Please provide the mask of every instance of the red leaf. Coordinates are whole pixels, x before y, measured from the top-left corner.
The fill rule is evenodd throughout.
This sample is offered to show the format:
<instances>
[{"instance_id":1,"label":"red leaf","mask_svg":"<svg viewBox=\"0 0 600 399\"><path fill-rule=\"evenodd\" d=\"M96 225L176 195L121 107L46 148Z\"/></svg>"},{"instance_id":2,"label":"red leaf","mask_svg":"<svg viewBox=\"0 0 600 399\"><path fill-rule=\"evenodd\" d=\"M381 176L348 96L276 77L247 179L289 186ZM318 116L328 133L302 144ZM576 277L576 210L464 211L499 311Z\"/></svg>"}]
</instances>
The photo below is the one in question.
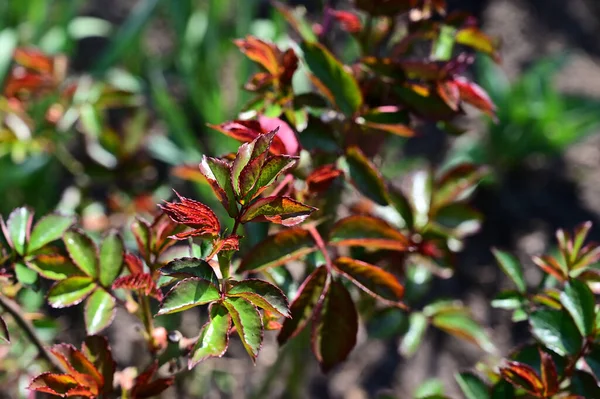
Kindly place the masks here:
<instances>
[{"instance_id":1,"label":"red leaf","mask_svg":"<svg viewBox=\"0 0 600 399\"><path fill-rule=\"evenodd\" d=\"M65 374L55 374L47 372L36 376L31 382L27 389L34 391L65 397L70 396L69 391L76 389L78 390L78 395L82 396L93 397L94 395L79 385L73 376Z\"/></svg>"},{"instance_id":2,"label":"red leaf","mask_svg":"<svg viewBox=\"0 0 600 399\"><path fill-rule=\"evenodd\" d=\"M324 299L320 304L315 314L312 335L312 345L313 351L321 366L322 371L326 373L338 364L344 361L355 346L357 337L358 327L358 315L350 294L343 285L338 281L333 281Z\"/></svg>"},{"instance_id":3,"label":"red leaf","mask_svg":"<svg viewBox=\"0 0 600 399\"><path fill-rule=\"evenodd\" d=\"M49 350L64 367L74 377L78 384L89 389L91 391L96 394L104 387L104 378L91 361L80 351L73 346L68 344L59 344L54 346Z\"/></svg>"},{"instance_id":4,"label":"red leaf","mask_svg":"<svg viewBox=\"0 0 600 399\"><path fill-rule=\"evenodd\" d=\"M169 387L174 383L174 377L164 378L150 382L154 375L158 369L158 362L155 361L141 374L135 379L134 385L130 393L132 399L139 399L152 397L156 396Z\"/></svg>"},{"instance_id":5,"label":"red leaf","mask_svg":"<svg viewBox=\"0 0 600 399\"><path fill-rule=\"evenodd\" d=\"M110 393L113 389L113 377L116 370L116 365L111 352L107 339L102 336L95 335L86 337L82 347L82 351L86 357L88 359L92 362L97 370L101 373L104 378L104 385L101 391L103 393Z\"/></svg>"},{"instance_id":6,"label":"red leaf","mask_svg":"<svg viewBox=\"0 0 600 399\"><path fill-rule=\"evenodd\" d=\"M138 273L125 276L119 278L113 283L112 288L114 289L141 290L144 295L153 297L159 301L162 301L163 297L162 292L158 289L154 280L153 279L151 274L147 273Z\"/></svg>"},{"instance_id":7,"label":"red leaf","mask_svg":"<svg viewBox=\"0 0 600 399\"><path fill-rule=\"evenodd\" d=\"M404 287L400 284L395 276L388 272L374 265L347 257L340 257L335 260L333 264L338 271L360 288L371 295L398 304L404 293Z\"/></svg>"},{"instance_id":8,"label":"red leaf","mask_svg":"<svg viewBox=\"0 0 600 399\"><path fill-rule=\"evenodd\" d=\"M220 132L241 142L246 143L252 142L254 140L259 136L270 132L275 129L270 129L266 126L262 126L261 122L254 120L236 120L224 123L220 125L207 125L210 127ZM287 150L286 146L278 134L274 137L269 149L271 153L275 155L286 154ZM276 125L278 126L283 126L284 130L283 122Z\"/></svg>"},{"instance_id":9,"label":"red leaf","mask_svg":"<svg viewBox=\"0 0 600 399\"><path fill-rule=\"evenodd\" d=\"M246 223L251 221L256 222L261 222L268 221L286 226L293 226L302 222L314 212L316 208L304 204L286 196L283 197L273 196L260 199L251 204L243 213L241 219L241 223Z\"/></svg>"},{"instance_id":10,"label":"red leaf","mask_svg":"<svg viewBox=\"0 0 600 399\"><path fill-rule=\"evenodd\" d=\"M539 349L540 356L541 360L541 378L544 388L544 397L550 397L554 395L558 392L559 388L559 383L557 370L554 362L551 355L543 350Z\"/></svg>"},{"instance_id":11,"label":"red leaf","mask_svg":"<svg viewBox=\"0 0 600 399\"><path fill-rule=\"evenodd\" d=\"M358 15L348 11L330 10L330 14L341 24L344 30L350 33L359 33L362 29L362 23Z\"/></svg>"},{"instance_id":12,"label":"red leaf","mask_svg":"<svg viewBox=\"0 0 600 399\"><path fill-rule=\"evenodd\" d=\"M127 268L131 274L138 274L143 273L143 264L141 260L136 256L132 254L128 253L125 256L124 261Z\"/></svg>"},{"instance_id":13,"label":"red leaf","mask_svg":"<svg viewBox=\"0 0 600 399\"><path fill-rule=\"evenodd\" d=\"M460 93L461 100L466 102L481 110L483 112L487 114L494 119L496 119L496 107L495 105L485 90L475 83L463 77L456 77L453 82L457 87Z\"/></svg>"},{"instance_id":14,"label":"red leaf","mask_svg":"<svg viewBox=\"0 0 600 399\"><path fill-rule=\"evenodd\" d=\"M317 168L307 177L305 181L307 185L308 190L311 194L315 194L320 193L327 190L338 176L343 175L342 171L336 168L335 164L328 164Z\"/></svg>"},{"instance_id":15,"label":"red leaf","mask_svg":"<svg viewBox=\"0 0 600 399\"><path fill-rule=\"evenodd\" d=\"M247 57L263 66L271 75L277 76L279 72L279 60L278 60L280 52L275 45L266 42L251 36L247 36L246 39L233 40L236 45Z\"/></svg>"},{"instance_id":16,"label":"red leaf","mask_svg":"<svg viewBox=\"0 0 600 399\"><path fill-rule=\"evenodd\" d=\"M277 338L280 345L285 344L289 339L294 337L303 329L314 313L315 307L323 295L325 288L328 275L326 267L322 266L311 273L302 284L299 288L297 295L290 307L291 318L285 319L283 326Z\"/></svg>"},{"instance_id":17,"label":"red leaf","mask_svg":"<svg viewBox=\"0 0 600 399\"><path fill-rule=\"evenodd\" d=\"M441 81L437 83L437 93L452 110L458 111L459 107L460 99L460 92L455 82L451 81Z\"/></svg>"},{"instance_id":18,"label":"red leaf","mask_svg":"<svg viewBox=\"0 0 600 399\"><path fill-rule=\"evenodd\" d=\"M172 238L181 240L193 236L218 236L220 232L220 223L214 212L207 206L197 201L183 197L175 192L181 202L179 203L171 203L167 202L163 205L158 205L174 222L182 224L195 229L192 231L175 234Z\"/></svg>"},{"instance_id":19,"label":"red leaf","mask_svg":"<svg viewBox=\"0 0 600 399\"><path fill-rule=\"evenodd\" d=\"M503 378L514 385L520 387L533 394L539 397L543 392L544 388L542 382L534 369L530 366L526 364L514 361L508 361L506 367L499 368Z\"/></svg>"},{"instance_id":20,"label":"red leaf","mask_svg":"<svg viewBox=\"0 0 600 399\"><path fill-rule=\"evenodd\" d=\"M537 256L532 258L533 262L544 271L549 274L555 277L558 281L563 282L567 279L566 273L560 266L556 260L550 256L545 256L537 257Z\"/></svg>"}]
</instances>

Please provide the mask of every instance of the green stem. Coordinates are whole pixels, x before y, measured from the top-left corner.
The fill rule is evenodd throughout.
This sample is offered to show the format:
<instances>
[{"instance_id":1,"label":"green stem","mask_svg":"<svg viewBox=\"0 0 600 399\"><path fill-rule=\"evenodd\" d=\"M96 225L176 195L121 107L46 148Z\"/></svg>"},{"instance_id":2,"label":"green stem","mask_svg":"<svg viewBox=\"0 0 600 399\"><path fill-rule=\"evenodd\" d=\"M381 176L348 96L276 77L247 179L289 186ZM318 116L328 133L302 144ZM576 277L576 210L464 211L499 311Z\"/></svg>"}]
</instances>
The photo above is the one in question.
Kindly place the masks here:
<instances>
[{"instance_id":1,"label":"green stem","mask_svg":"<svg viewBox=\"0 0 600 399\"><path fill-rule=\"evenodd\" d=\"M15 321L23 331L31 342L38 350L39 355L51 364L53 367L61 372L65 373L66 371L62 365L56 360L44 346L44 344L38 336L32 324L23 317L24 313L17 303L1 295L0 296L0 306L5 309L6 312L12 316Z\"/></svg>"},{"instance_id":2,"label":"green stem","mask_svg":"<svg viewBox=\"0 0 600 399\"><path fill-rule=\"evenodd\" d=\"M149 298L141 292L137 292L140 299L140 304L141 318L143 322L146 334L149 347L154 354L157 348L153 333L154 332L153 319L151 311Z\"/></svg>"}]
</instances>

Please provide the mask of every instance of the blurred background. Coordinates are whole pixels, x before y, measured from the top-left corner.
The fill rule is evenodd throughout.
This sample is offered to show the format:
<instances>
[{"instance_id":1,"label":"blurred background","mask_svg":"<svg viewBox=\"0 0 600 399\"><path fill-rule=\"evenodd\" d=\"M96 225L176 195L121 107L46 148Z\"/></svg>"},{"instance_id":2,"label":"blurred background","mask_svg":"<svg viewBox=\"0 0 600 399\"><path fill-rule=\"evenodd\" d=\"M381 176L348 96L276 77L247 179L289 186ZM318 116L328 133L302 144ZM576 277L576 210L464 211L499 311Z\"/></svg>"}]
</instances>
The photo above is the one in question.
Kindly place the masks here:
<instances>
[{"instance_id":1,"label":"blurred background","mask_svg":"<svg viewBox=\"0 0 600 399\"><path fill-rule=\"evenodd\" d=\"M291 44L287 23L266 0L0 0L0 77L9 69L8 58L16 46L33 46L58 57L55 66L68 59L68 75L89 76L89 86L76 92L76 108L62 110L58 130L30 129L26 126L0 130L0 213L5 216L15 207L28 203L40 215L55 209L81 212L84 228L99 232L109 225L120 225L135 212L151 211L158 202L169 197L171 188L208 203L215 202L206 186L180 179L185 173L174 166L198 163L202 154L222 155L237 148L237 143L205 126L233 119L250 98L241 88L255 68L236 48L231 40L251 34L286 47ZM469 11L480 19L484 33L501 38L501 64L479 59L471 72L499 107L497 123L477 115L467 115L459 122L468 132L456 138L426 126L417 137L393 139L385 156L386 176L393 179L411 164L429 162L440 166L461 159L489 165L491 173L477 193L473 205L484 214L483 230L468 240L459 258L456 278L431 282L435 295L463 299L486 326L503 353L522 341L526 327L512 327L509 316L487 305L506 283L488 250L493 246L514 252L528 267L528 278L535 279L537 271L530 265L529 256L551 249L556 228L570 228L587 219L600 226L600 1L588 0L449 0L449 8ZM412 397L416 388L428 379L432 388L443 383L451 397L459 397L453 378L455 371L473 366L482 356L481 350L432 330L421 349L411 360L400 357L396 332L406 320L396 314L360 331L359 344L347 362L326 378L321 375L301 336L279 355L274 336L269 336L255 367L238 346L225 358L207 362L195 369L191 397L371 398L385 388L402 398ZM138 347L128 344L133 335L125 314L107 331L120 366L134 363ZM75 312L57 312L61 327L57 337L79 343L84 331L67 331ZM348 63L357 52L342 31L334 33L336 54ZM288 2L305 7L308 21L320 22L321 0ZM197 331L201 324L197 317L183 318L184 330ZM33 310L44 300L31 293L28 304ZM349 8L349 0L332 1L338 9ZM176 386L163 397L182 398ZM591 237L600 239L600 229L595 228ZM299 79L295 88L309 83ZM0 110L7 110L4 98Z\"/></svg>"}]
</instances>

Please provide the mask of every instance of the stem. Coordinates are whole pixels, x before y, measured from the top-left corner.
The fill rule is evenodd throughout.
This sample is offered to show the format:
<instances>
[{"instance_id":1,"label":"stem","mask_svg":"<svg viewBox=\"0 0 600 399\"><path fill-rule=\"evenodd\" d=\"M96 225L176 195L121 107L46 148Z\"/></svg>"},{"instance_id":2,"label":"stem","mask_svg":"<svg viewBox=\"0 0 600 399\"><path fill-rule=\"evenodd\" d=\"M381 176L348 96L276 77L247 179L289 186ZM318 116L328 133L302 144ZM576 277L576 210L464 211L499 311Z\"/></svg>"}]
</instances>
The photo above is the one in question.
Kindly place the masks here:
<instances>
[{"instance_id":1,"label":"stem","mask_svg":"<svg viewBox=\"0 0 600 399\"><path fill-rule=\"evenodd\" d=\"M288 174L280 183L269 195L271 196L275 196L279 194L294 178L294 176L290 174Z\"/></svg>"},{"instance_id":2,"label":"stem","mask_svg":"<svg viewBox=\"0 0 600 399\"><path fill-rule=\"evenodd\" d=\"M148 296L145 295L139 290L138 295L140 299L140 308L141 316L147 336L148 345L153 353L156 351L157 346L154 337L153 333L154 331L153 320L150 307L150 302Z\"/></svg>"},{"instance_id":3,"label":"stem","mask_svg":"<svg viewBox=\"0 0 600 399\"><path fill-rule=\"evenodd\" d=\"M0 305L4 308L6 312L10 314L18 325L25 333L31 342L38 350L40 356L51 364L53 367L61 372L65 373L66 371L63 367L47 350L44 346L44 344L38 336L32 324L23 317L24 313L17 303L1 295L0 296Z\"/></svg>"},{"instance_id":4,"label":"stem","mask_svg":"<svg viewBox=\"0 0 600 399\"><path fill-rule=\"evenodd\" d=\"M333 17L330 11L334 9L335 4L335 0L324 0L324 6L323 13L324 11L321 33L320 31L319 38L319 42L323 43L326 39L326 37L330 30L333 24Z\"/></svg>"},{"instance_id":5,"label":"stem","mask_svg":"<svg viewBox=\"0 0 600 399\"><path fill-rule=\"evenodd\" d=\"M309 225L307 228L314 240L321 253L323 254L326 264L327 268L331 271L333 267L332 262L330 257L323 239L318 231L314 225Z\"/></svg>"}]
</instances>

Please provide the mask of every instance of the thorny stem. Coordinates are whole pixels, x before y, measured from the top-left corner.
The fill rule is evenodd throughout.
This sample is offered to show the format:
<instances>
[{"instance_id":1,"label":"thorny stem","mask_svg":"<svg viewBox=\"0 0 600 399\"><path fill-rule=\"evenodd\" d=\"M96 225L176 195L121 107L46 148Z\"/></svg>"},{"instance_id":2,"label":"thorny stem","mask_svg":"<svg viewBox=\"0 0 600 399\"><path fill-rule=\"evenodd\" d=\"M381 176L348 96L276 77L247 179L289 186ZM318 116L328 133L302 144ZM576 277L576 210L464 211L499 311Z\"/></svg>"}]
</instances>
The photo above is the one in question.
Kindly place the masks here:
<instances>
[{"instance_id":1,"label":"thorny stem","mask_svg":"<svg viewBox=\"0 0 600 399\"><path fill-rule=\"evenodd\" d=\"M24 312L20 308L15 302L1 295L0 296L0 304L5 311L10 314L19 326L25 333L31 342L38 350L40 356L50 363L53 367L61 372L65 373L66 371L62 365L54 358L44 346L44 344L38 336L32 324L23 317Z\"/></svg>"}]
</instances>

